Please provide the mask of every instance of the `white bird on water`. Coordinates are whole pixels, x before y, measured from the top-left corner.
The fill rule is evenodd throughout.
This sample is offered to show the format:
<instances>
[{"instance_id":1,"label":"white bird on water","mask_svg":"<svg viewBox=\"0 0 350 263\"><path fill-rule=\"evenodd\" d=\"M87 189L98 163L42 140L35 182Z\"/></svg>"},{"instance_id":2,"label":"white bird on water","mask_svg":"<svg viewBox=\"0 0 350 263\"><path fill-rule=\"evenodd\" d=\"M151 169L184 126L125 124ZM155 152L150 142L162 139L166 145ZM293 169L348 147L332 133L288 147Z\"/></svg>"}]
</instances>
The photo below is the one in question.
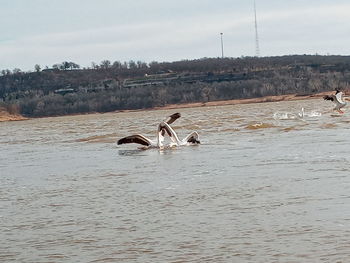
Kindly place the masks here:
<instances>
[{"instance_id":1,"label":"white bird on water","mask_svg":"<svg viewBox=\"0 0 350 263\"><path fill-rule=\"evenodd\" d=\"M192 132L188 135L181 141L176 133L169 124L173 123L177 118L181 117L180 113L176 113L169 116L166 121L162 122L158 125L157 132L157 137L154 141L140 134L131 135L118 140L117 144L120 145L120 144L135 143L140 144L148 148L160 148L164 147L165 134L168 134L172 142L168 146L172 147L175 146L192 145L196 145L200 144L199 137L198 133L196 131Z\"/></svg>"},{"instance_id":2,"label":"white bird on water","mask_svg":"<svg viewBox=\"0 0 350 263\"><path fill-rule=\"evenodd\" d=\"M335 105L336 106L332 109L335 110L342 114L345 113L340 109L346 106L347 104L343 98L343 92L342 92L338 89L336 89L336 91L335 95L326 95L322 98L325 100L329 100L332 101Z\"/></svg>"},{"instance_id":3,"label":"white bird on water","mask_svg":"<svg viewBox=\"0 0 350 263\"><path fill-rule=\"evenodd\" d=\"M301 112L298 113L298 115L300 118L304 118L305 114L303 106L301 109Z\"/></svg>"}]
</instances>

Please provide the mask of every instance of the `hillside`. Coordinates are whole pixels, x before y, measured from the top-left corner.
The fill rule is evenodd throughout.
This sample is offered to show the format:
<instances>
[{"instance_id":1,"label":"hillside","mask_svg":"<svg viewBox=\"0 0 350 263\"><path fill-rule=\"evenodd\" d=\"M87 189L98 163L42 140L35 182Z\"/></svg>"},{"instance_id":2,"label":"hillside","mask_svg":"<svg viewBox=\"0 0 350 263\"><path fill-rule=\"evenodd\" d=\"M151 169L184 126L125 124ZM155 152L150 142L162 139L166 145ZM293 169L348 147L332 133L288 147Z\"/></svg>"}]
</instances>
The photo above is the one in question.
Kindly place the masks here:
<instances>
[{"instance_id":1,"label":"hillside","mask_svg":"<svg viewBox=\"0 0 350 263\"><path fill-rule=\"evenodd\" d=\"M28 117L51 116L80 113L150 108L173 104L207 102L223 100L257 98L265 96L288 95L286 94L309 95L339 88L348 90L350 81L350 56L318 56L296 55L290 56L257 58L253 57L235 58L208 58L165 63L153 62L149 64L143 63L105 63L93 69L78 69L78 67L45 69L41 71L24 73L20 71L12 72L2 71L0 78L0 106Z\"/></svg>"}]
</instances>

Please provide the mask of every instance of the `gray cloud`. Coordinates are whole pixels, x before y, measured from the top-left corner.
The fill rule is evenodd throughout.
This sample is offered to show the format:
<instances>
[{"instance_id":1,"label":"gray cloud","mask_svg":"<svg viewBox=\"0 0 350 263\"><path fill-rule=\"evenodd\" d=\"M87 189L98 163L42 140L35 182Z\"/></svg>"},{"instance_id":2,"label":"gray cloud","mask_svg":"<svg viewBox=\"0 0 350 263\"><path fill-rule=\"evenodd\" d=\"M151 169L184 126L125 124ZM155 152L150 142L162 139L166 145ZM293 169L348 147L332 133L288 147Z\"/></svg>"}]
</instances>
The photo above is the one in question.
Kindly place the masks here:
<instances>
[{"instance_id":1,"label":"gray cloud","mask_svg":"<svg viewBox=\"0 0 350 263\"><path fill-rule=\"evenodd\" d=\"M83 66L89 66L92 61L99 62L104 59L126 61L131 60L156 61L168 61L206 57L215 57L220 56L219 32L224 32L225 55L234 57L255 55L254 25L252 9L238 9L214 7L212 14L209 9L200 8L207 11L200 13L193 10L196 1L190 1L186 4L193 9L187 9L187 14L179 16L168 11L168 16L160 15L147 20L148 15L135 19L130 23L107 20L107 24L98 23L90 27L63 27L59 30L40 30L14 36L8 40L0 42L0 68L10 68L19 67L25 70L32 69L37 64L50 66L55 63L67 60L73 61ZM261 51L262 55L274 55L316 53L348 54L350 18L347 13L350 8L350 4L339 3L330 5L302 6L298 5L288 8L265 9L266 7L258 9L258 20ZM138 0L143 3L144 11L154 8L157 12L166 7L151 5L146 8L145 1ZM141 16L141 10L135 12ZM55 26L57 21L51 21ZM139 6L134 3L133 7Z\"/></svg>"}]
</instances>

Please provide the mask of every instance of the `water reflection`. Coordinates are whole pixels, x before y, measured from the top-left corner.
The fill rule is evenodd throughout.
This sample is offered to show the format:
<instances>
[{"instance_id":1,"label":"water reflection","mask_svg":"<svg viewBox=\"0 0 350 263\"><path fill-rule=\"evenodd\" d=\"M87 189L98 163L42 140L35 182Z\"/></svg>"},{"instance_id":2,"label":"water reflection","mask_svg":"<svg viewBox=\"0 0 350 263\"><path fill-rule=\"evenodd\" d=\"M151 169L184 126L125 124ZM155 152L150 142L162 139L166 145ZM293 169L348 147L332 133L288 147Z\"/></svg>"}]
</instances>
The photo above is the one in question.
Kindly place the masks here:
<instances>
[{"instance_id":1,"label":"water reflection","mask_svg":"<svg viewBox=\"0 0 350 263\"><path fill-rule=\"evenodd\" d=\"M123 156L128 156L139 155L145 152L147 150L141 149L133 149L131 150L118 150L118 155Z\"/></svg>"}]
</instances>

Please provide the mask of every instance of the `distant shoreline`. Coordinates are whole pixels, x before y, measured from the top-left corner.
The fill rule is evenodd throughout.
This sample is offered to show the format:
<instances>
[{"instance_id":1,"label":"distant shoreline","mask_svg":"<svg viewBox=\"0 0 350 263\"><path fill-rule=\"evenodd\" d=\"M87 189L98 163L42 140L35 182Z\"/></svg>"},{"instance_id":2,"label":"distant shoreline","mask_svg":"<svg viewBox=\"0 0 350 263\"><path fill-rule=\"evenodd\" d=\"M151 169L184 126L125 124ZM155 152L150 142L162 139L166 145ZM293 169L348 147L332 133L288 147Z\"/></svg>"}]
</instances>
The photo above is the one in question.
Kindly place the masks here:
<instances>
[{"instance_id":1,"label":"distant shoreline","mask_svg":"<svg viewBox=\"0 0 350 263\"><path fill-rule=\"evenodd\" d=\"M324 95L328 95L334 91L327 91L329 92L316 93L318 94L305 95L291 94L285 95L267 96L256 98L244 99L222 100L218 101L202 102L189 103L177 104L170 104L163 106L146 109L128 110L119 110L115 111L116 113L127 112L150 111L158 110L177 109L191 108L204 107L219 106L234 105L245 104L260 103L273 102L288 101L292 101L312 99L321 99Z\"/></svg>"},{"instance_id":2,"label":"distant shoreline","mask_svg":"<svg viewBox=\"0 0 350 263\"><path fill-rule=\"evenodd\" d=\"M257 103L274 102L285 101L304 100L317 98L321 98L325 95L331 93L332 91L325 92L309 95L301 95L295 94L272 96L266 96L257 98L243 99L223 100L219 101L201 102L191 103L175 104L171 104L159 107L155 107L147 109L127 110L121 110L113 111L117 113L122 112L127 112L150 111L157 110L176 109L191 108L211 106L222 106L229 105L246 104ZM21 115L17 114L11 114L0 108L0 122L7 121L18 121L23 120L34 119L32 118L27 118ZM88 114L93 114L97 112L93 112L91 113L85 113ZM75 115L85 115L83 114L72 114ZM60 115L61 117L68 115Z\"/></svg>"}]
</instances>

